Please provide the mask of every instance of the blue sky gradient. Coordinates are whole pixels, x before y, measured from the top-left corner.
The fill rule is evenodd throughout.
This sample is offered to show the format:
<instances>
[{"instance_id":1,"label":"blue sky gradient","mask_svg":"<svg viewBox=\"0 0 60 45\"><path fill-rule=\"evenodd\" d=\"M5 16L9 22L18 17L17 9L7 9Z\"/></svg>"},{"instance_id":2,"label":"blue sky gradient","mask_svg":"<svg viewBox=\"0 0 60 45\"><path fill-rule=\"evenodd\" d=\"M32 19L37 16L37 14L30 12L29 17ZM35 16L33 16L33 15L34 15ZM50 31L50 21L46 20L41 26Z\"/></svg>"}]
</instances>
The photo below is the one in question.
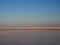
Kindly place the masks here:
<instances>
[{"instance_id":1,"label":"blue sky gradient","mask_svg":"<svg viewBox=\"0 0 60 45\"><path fill-rule=\"evenodd\" d=\"M0 26L60 26L60 0L0 0Z\"/></svg>"}]
</instances>

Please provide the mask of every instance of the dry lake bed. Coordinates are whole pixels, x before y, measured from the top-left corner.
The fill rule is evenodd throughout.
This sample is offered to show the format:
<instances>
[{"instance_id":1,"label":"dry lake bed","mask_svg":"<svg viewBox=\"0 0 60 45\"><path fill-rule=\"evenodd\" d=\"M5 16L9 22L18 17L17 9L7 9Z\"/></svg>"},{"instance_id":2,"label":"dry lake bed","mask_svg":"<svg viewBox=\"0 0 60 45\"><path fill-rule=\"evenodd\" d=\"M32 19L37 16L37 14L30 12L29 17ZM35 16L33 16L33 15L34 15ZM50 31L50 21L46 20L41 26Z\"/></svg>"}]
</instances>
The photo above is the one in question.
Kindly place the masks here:
<instances>
[{"instance_id":1,"label":"dry lake bed","mask_svg":"<svg viewBox=\"0 0 60 45\"><path fill-rule=\"evenodd\" d=\"M56 31L48 30L7 30L5 31L0 31L0 45L60 45L60 31Z\"/></svg>"}]
</instances>

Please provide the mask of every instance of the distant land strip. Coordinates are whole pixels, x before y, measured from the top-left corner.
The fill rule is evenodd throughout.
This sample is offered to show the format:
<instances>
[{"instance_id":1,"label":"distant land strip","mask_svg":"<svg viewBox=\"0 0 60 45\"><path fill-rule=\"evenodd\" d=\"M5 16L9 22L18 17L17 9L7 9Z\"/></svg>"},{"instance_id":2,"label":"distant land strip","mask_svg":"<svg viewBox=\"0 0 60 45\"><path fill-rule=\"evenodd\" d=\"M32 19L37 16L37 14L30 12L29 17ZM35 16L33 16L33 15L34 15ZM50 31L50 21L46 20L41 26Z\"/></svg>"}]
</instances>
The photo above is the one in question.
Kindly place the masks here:
<instances>
[{"instance_id":1,"label":"distant land strip","mask_svg":"<svg viewBox=\"0 0 60 45\"><path fill-rule=\"evenodd\" d=\"M21 27L23 28L19 27L0 27L0 30L60 30L60 27Z\"/></svg>"}]
</instances>

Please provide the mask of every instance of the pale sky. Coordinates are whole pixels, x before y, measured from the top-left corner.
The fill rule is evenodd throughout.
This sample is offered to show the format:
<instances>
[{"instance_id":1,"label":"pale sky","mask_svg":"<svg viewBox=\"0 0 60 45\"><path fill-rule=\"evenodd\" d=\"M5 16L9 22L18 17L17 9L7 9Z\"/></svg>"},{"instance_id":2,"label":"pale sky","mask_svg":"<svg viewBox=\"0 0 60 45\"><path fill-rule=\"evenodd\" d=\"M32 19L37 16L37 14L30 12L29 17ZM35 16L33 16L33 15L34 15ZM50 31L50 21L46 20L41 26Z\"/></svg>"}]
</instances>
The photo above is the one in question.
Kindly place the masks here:
<instances>
[{"instance_id":1,"label":"pale sky","mask_svg":"<svg viewBox=\"0 0 60 45\"><path fill-rule=\"evenodd\" d=\"M60 26L60 0L0 0L0 26Z\"/></svg>"}]
</instances>

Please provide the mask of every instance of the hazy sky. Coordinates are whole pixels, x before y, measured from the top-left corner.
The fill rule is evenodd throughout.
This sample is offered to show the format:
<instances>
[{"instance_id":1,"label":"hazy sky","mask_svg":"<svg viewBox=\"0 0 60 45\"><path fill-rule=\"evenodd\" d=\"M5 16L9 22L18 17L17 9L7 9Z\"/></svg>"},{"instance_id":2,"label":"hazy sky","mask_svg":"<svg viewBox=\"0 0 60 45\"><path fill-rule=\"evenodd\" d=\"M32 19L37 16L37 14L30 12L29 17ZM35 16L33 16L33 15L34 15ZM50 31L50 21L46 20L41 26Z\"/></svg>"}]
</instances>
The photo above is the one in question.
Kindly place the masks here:
<instances>
[{"instance_id":1,"label":"hazy sky","mask_svg":"<svg viewBox=\"0 0 60 45\"><path fill-rule=\"evenodd\" d=\"M60 26L60 0L0 0L0 26L13 26L11 25L16 26Z\"/></svg>"}]
</instances>

